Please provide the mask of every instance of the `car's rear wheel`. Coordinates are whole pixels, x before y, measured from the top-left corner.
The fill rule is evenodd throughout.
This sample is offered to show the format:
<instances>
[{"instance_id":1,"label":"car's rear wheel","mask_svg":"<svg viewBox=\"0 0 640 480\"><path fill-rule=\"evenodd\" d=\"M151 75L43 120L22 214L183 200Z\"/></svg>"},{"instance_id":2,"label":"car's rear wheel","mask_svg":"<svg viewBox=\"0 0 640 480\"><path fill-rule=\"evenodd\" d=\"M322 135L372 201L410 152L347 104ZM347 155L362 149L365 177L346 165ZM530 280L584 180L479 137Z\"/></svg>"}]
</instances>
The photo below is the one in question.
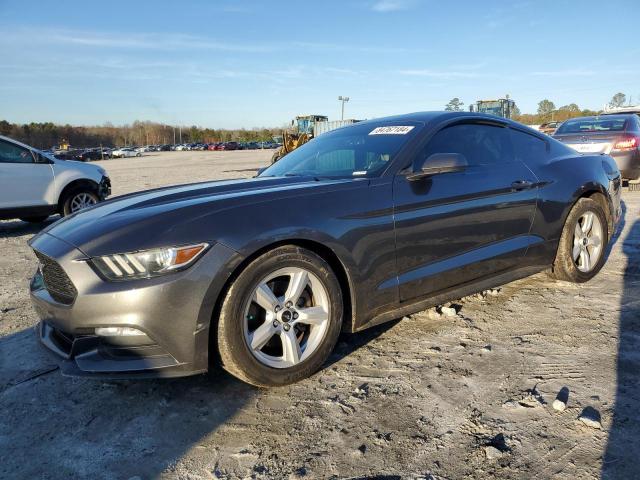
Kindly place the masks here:
<instances>
[{"instance_id":1,"label":"car's rear wheel","mask_svg":"<svg viewBox=\"0 0 640 480\"><path fill-rule=\"evenodd\" d=\"M553 275L558 279L580 283L585 282L594 277L603 266L605 259L605 252L608 242L608 225L605 213L601 205L597 202L588 198L581 198L575 204L568 216L562 233L552 271Z\"/></svg>"},{"instance_id":2,"label":"car's rear wheel","mask_svg":"<svg viewBox=\"0 0 640 480\"><path fill-rule=\"evenodd\" d=\"M80 188L75 188L68 193L63 200L62 205L62 216L66 216L96 204L99 200L98 196L96 192L86 187L78 187Z\"/></svg>"},{"instance_id":3,"label":"car's rear wheel","mask_svg":"<svg viewBox=\"0 0 640 480\"><path fill-rule=\"evenodd\" d=\"M227 292L220 313L217 334L218 348L223 367L233 375L251 384L262 387L284 385L298 381L315 373L326 360L334 347L341 329L343 310L342 296L338 280L326 261L309 250L294 246L283 246L266 253L249 264L235 280Z\"/></svg>"}]
</instances>

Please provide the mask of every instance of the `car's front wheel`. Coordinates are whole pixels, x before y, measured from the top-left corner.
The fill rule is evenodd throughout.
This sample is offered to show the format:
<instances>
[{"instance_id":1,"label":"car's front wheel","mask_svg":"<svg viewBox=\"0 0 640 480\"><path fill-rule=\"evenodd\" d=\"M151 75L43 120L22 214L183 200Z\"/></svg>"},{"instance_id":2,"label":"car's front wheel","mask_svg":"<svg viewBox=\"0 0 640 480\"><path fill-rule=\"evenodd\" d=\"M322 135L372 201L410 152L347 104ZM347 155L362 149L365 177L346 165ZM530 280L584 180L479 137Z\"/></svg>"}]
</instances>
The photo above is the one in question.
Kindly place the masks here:
<instances>
[{"instance_id":1,"label":"car's front wheel","mask_svg":"<svg viewBox=\"0 0 640 480\"><path fill-rule=\"evenodd\" d=\"M263 254L248 265L229 287L223 302L218 322L217 343L223 367L233 375L247 382L260 387L286 385L300 380L311 375L319 369L326 360L334 347L341 329L343 310L342 294L338 280L328 263L315 253L297 246L283 246Z\"/></svg>"},{"instance_id":2,"label":"car's front wheel","mask_svg":"<svg viewBox=\"0 0 640 480\"><path fill-rule=\"evenodd\" d=\"M62 202L62 206L61 210L62 216L66 216L96 204L99 200L98 196L96 192L86 187L78 187L68 192Z\"/></svg>"},{"instance_id":3,"label":"car's front wheel","mask_svg":"<svg viewBox=\"0 0 640 480\"><path fill-rule=\"evenodd\" d=\"M560 240L552 271L553 276L558 279L580 283L588 281L596 275L604 264L606 247L608 243L608 225L604 210L599 203L589 198L581 198L576 203L568 215Z\"/></svg>"}]
</instances>

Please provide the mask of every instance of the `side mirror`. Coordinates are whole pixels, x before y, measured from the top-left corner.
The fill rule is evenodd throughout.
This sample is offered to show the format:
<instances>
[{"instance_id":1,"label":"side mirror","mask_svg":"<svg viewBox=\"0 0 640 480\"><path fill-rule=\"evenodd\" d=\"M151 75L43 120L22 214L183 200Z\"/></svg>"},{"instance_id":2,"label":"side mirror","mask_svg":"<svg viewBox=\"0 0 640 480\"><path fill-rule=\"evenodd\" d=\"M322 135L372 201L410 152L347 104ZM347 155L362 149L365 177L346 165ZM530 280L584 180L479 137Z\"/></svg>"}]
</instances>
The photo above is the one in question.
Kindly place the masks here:
<instances>
[{"instance_id":1,"label":"side mirror","mask_svg":"<svg viewBox=\"0 0 640 480\"><path fill-rule=\"evenodd\" d=\"M456 153L437 153L430 156L420 164L416 164L412 173L407 176L408 180L416 180L438 174L464 171L468 165L468 163L464 155Z\"/></svg>"}]
</instances>

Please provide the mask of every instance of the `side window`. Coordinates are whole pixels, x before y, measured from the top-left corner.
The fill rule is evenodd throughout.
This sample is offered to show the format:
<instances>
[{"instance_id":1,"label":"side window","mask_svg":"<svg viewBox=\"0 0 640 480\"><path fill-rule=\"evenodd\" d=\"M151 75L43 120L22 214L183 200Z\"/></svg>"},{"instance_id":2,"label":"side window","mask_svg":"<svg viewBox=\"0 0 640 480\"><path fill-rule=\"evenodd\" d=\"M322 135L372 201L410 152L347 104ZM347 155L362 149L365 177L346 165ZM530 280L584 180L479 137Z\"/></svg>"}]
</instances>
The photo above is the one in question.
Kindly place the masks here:
<instances>
[{"instance_id":1,"label":"side window","mask_svg":"<svg viewBox=\"0 0 640 480\"><path fill-rule=\"evenodd\" d=\"M514 161L512 147L509 135L509 128L480 124L457 124L439 131L428 143L424 152L424 159L435 153L458 153L465 156L470 166L479 165L492 165L509 163Z\"/></svg>"},{"instance_id":2,"label":"side window","mask_svg":"<svg viewBox=\"0 0 640 480\"><path fill-rule=\"evenodd\" d=\"M0 163L32 163L34 162L32 154L29 150L24 148L5 141L0 141Z\"/></svg>"},{"instance_id":3,"label":"side window","mask_svg":"<svg viewBox=\"0 0 640 480\"><path fill-rule=\"evenodd\" d=\"M539 138L517 130L510 129L516 159L526 164L533 165L543 162L547 159L547 145L545 141Z\"/></svg>"}]
</instances>

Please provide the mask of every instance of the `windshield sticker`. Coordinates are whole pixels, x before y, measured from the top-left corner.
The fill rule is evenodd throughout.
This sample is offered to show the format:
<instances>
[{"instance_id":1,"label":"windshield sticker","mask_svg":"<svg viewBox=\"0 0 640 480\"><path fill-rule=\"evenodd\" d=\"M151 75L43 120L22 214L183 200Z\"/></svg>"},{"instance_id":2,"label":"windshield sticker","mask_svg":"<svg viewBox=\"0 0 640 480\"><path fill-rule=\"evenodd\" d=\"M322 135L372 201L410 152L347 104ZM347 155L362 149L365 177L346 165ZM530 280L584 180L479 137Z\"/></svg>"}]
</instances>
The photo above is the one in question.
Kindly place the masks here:
<instances>
[{"instance_id":1,"label":"windshield sticker","mask_svg":"<svg viewBox=\"0 0 640 480\"><path fill-rule=\"evenodd\" d=\"M415 126L386 126L384 127L378 127L371 131L368 135L404 135L410 132Z\"/></svg>"}]
</instances>

